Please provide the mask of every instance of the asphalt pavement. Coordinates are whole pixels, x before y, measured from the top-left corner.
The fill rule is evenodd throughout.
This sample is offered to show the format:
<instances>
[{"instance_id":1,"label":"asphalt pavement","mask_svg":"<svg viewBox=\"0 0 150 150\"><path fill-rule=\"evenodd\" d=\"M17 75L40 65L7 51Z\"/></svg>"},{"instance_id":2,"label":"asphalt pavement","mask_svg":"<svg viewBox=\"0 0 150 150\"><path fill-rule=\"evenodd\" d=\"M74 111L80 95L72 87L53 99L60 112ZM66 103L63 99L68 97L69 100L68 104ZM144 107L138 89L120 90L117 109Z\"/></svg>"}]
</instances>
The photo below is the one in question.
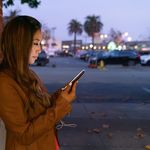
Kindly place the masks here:
<instances>
[{"instance_id":1,"label":"asphalt pavement","mask_svg":"<svg viewBox=\"0 0 150 150\"><path fill-rule=\"evenodd\" d=\"M108 66L105 70L89 69L87 68L87 64L78 60L69 58L60 58L56 59L51 59L50 67L44 68L42 72L35 68L34 68L43 80L47 86L50 91L52 91L50 87L56 88L58 83L61 86L69 80L77 72L83 68L86 68L86 73L83 78L79 82L79 86L77 92L78 93L76 102L73 103L72 111L70 115L64 118L64 127L58 130L58 135L61 147L61 150L144 150L145 145L150 144L150 113L149 92L143 91L141 87L149 87L149 68L138 66L125 68L121 66ZM128 101L117 100L113 102L112 97L110 101L101 101L103 96L98 94L104 94L106 98L114 96L112 90L116 91L114 99L118 99L124 97L124 92L129 92L125 95L130 96ZM89 101L86 96L86 101L83 101L83 95L92 95L96 95L97 97L91 96ZM56 64L56 68L52 68L51 64ZM136 100L131 102L131 99L134 96ZM95 100L95 98L101 99L99 101ZM107 88L104 91L105 84ZM95 87L95 83L99 83ZM117 90L113 90L116 88ZM110 92L108 95L108 91Z\"/></svg>"},{"instance_id":2,"label":"asphalt pavement","mask_svg":"<svg viewBox=\"0 0 150 150\"><path fill-rule=\"evenodd\" d=\"M61 87L77 72L83 68L87 69L84 77L80 81L80 85L77 92L78 92L77 99L73 104L72 112L68 116L63 119L65 125L60 129L58 131L58 136L61 147L61 150L145 150L145 145L150 144L150 114L149 89L143 92L141 87L149 87L149 68L137 66L135 67L124 68L121 66L115 66L107 67L105 71L95 69L91 70L86 67L86 63L76 60L69 59L63 58L57 59L51 59L50 64L45 67L32 67L38 74L47 86L49 91L53 91L59 87ZM114 95L110 95L103 90L99 86L105 87L105 85L112 90L116 87L118 93L116 93L115 98L119 99L121 96L121 91L125 91L124 89L128 90L132 99L133 93L137 94L135 96L141 98L138 102L129 100L127 101L101 101L102 95L97 95L98 99L100 96L100 101L96 102L95 97L91 96L89 101L86 96L86 101L81 100L83 94L97 94L100 90L106 97L111 97ZM4 146L2 143L4 142L5 138L4 134L5 130L0 130L0 150L4 150ZM99 83L97 86L98 91L87 89L94 89L97 87L93 88L94 83ZM83 89L81 94L79 90L80 86ZM52 64L56 64L56 68L52 67ZM84 85L91 85L90 88L86 86L86 89ZM123 86L118 86L121 82ZM0 124L1 128L4 125ZM109 84L113 83L111 87ZM128 84L130 86L124 86Z\"/></svg>"},{"instance_id":3,"label":"asphalt pavement","mask_svg":"<svg viewBox=\"0 0 150 150\"><path fill-rule=\"evenodd\" d=\"M73 106L72 113L63 120L65 124L62 128L58 130L59 139L61 147L61 150L144 150L145 145L150 144L150 104L146 104L142 103L139 104L133 103L79 103L74 103Z\"/></svg>"}]
</instances>

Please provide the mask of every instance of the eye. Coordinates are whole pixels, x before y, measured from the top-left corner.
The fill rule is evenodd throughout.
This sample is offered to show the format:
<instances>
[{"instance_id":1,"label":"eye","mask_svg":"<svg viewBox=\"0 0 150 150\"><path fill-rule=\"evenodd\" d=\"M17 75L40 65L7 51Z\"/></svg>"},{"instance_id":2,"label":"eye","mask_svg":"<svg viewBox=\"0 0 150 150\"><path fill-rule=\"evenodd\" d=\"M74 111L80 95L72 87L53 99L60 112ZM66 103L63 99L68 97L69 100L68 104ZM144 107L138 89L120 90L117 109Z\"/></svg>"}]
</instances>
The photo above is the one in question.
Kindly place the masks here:
<instances>
[{"instance_id":1,"label":"eye","mask_svg":"<svg viewBox=\"0 0 150 150\"><path fill-rule=\"evenodd\" d=\"M33 45L36 46L42 46L41 42L33 42Z\"/></svg>"},{"instance_id":2,"label":"eye","mask_svg":"<svg viewBox=\"0 0 150 150\"><path fill-rule=\"evenodd\" d=\"M38 46L40 44L37 42L33 42L33 45Z\"/></svg>"}]
</instances>

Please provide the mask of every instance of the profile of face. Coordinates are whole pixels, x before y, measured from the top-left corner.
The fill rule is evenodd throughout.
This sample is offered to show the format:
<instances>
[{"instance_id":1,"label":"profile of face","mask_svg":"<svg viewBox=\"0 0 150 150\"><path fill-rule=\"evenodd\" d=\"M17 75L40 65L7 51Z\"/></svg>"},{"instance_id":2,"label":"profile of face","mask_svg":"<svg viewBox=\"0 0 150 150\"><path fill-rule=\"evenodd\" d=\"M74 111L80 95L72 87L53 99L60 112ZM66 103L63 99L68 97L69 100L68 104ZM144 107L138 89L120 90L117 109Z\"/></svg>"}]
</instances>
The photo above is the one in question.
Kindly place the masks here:
<instances>
[{"instance_id":1,"label":"profile of face","mask_svg":"<svg viewBox=\"0 0 150 150\"><path fill-rule=\"evenodd\" d=\"M39 30L37 30L33 37L32 46L29 57L29 64L33 64L37 58L39 54L41 51L42 47L41 46L42 36L42 32Z\"/></svg>"}]
</instances>

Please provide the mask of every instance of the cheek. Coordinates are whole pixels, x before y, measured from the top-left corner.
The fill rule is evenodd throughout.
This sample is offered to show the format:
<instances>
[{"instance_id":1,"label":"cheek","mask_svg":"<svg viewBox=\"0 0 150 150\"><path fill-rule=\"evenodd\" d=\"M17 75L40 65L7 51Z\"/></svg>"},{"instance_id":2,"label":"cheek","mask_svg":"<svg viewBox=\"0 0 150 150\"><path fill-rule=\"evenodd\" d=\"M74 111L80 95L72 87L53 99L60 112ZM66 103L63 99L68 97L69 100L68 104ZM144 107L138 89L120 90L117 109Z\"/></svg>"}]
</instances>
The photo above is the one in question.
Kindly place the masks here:
<instances>
[{"instance_id":1,"label":"cheek","mask_svg":"<svg viewBox=\"0 0 150 150\"><path fill-rule=\"evenodd\" d=\"M29 55L29 63L31 63L32 57L34 55L34 51L33 48L32 48Z\"/></svg>"},{"instance_id":2,"label":"cheek","mask_svg":"<svg viewBox=\"0 0 150 150\"><path fill-rule=\"evenodd\" d=\"M32 47L30 54L30 56L35 54L36 52L37 51L33 48Z\"/></svg>"}]
</instances>

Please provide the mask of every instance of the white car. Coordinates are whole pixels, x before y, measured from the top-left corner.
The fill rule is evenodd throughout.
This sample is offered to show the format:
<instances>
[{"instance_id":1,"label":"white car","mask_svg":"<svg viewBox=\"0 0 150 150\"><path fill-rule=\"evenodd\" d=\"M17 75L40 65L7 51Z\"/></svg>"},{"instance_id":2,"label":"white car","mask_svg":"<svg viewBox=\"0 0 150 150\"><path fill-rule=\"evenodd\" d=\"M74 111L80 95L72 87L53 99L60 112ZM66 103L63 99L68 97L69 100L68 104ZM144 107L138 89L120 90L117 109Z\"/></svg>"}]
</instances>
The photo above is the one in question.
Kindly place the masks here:
<instances>
[{"instance_id":1,"label":"white car","mask_svg":"<svg viewBox=\"0 0 150 150\"><path fill-rule=\"evenodd\" d=\"M142 55L140 56L141 64L142 65L150 65L150 54L146 54L148 55Z\"/></svg>"},{"instance_id":2,"label":"white car","mask_svg":"<svg viewBox=\"0 0 150 150\"><path fill-rule=\"evenodd\" d=\"M53 48L49 48L47 51L47 55L50 57L54 57L57 50L58 49Z\"/></svg>"},{"instance_id":3,"label":"white car","mask_svg":"<svg viewBox=\"0 0 150 150\"><path fill-rule=\"evenodd\" d=\"M55 56L55 52L53 51L49 51L48 55L50 56L48 57L54 57Z\"/></svg>"}]
</instances>

